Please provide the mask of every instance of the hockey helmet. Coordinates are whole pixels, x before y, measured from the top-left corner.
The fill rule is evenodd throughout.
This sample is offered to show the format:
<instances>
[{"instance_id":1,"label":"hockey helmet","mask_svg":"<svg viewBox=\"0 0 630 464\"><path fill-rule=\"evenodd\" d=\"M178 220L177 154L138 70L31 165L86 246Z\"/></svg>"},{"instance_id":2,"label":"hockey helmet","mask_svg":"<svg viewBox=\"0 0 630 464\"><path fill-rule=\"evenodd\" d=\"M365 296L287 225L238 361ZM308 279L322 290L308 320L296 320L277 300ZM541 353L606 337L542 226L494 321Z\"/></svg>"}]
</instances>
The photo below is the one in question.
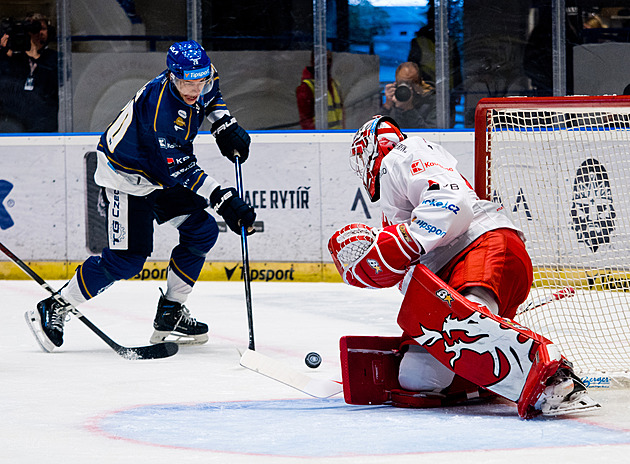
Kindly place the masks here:
<instances>
[{"instance_id":1,"label":"hockey helmet","mask_svg":"<svg viewBox=\"0 0 630 464\"><path fill-rule=\"evenodd\" d=\"M406 138L393 118L386 116L377 115L363 125L356 133L353 139L351 148L350 163L352 168L362 180L364 187L372 202L378 201L380 197L380 188L379 179L382 160L398 143Z\"/></svg>"},{"instance_id":2,"label":"hockey helmet","mask_svg":"<svg viewBox=\"0 0 630 464\"><path fill-rule=\"evenodd\" d=\"M166 62L173 81L178 88L188 85L203 85L201 94L207 93L211 90L214 80L214 68L208 56L202 46L194 40L188 40L190 41L178 42L169 47ZM194 83L186 81L195 81Z\"/></svg>"}]
</instances>

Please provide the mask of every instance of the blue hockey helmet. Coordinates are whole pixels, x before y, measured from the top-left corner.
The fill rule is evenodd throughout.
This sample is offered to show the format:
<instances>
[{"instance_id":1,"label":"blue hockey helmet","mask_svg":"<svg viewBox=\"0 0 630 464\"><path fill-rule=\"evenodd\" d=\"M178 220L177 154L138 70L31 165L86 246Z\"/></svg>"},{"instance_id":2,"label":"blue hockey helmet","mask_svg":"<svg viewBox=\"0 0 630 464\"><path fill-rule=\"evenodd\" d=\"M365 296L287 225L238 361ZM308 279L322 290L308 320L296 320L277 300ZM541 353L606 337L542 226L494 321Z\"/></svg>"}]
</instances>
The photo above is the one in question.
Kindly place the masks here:
<instances>
[{"instance_id":1,"label":"blue hockey helmet","mask_svg":"<svg viewBox=\"0 0 630 464\"><path fill-rule=\"evenodd\" d=\"M209 77L212 73L212 67L210 59L201 45L191 39L190 41L178 42L172 45L169 49L167 55L167 67L176 78L186 80L195 80Z\"/></svg>"},{"instance_id":2,"label":"blue hockey helmet","mask_svg":"<svg viewBox=\"0 0 630 464\"><path fill-rule=\"evenodd\" d=\"M202 94L208 93L213 86L214 76L214 68L211 63L210 59L201 45L195 41L189 40L190 41L178 42L169 47L166 62L173 81L181 94L190 91L199 95L198 90ZM199 87L197 92L193 89ZM186 81L195 81L194 83Z\"/></svg>"}]
</instances>

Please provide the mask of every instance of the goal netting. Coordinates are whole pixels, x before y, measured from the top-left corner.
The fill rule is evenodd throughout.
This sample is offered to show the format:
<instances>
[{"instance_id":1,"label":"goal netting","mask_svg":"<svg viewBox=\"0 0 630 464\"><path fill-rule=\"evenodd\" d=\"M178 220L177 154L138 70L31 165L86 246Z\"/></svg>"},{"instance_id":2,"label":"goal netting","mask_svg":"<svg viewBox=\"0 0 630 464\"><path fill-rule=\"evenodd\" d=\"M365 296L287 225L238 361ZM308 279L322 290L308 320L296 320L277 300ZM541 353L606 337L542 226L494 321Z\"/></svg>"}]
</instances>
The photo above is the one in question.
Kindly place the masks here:
<instances>
[{"instance_id":1,"label":"goal netting","mask_svg":"<svg viewBox=\"0 0 630 464\"><path fill-rule=\"evenodd\" d=\"M593 387L624 383L630 378L630 97L567 97L482 99L477 108L475 126L475 187L479 196L502 204L515 223L523 230L527 239L526 245L534 266L534 287L520 311L550 299L549 303L523 312L516 317L517 321L554 341L574 364L575 370ZM549 298L560 290L560 299Z\"/></svg>"}]
</instances>

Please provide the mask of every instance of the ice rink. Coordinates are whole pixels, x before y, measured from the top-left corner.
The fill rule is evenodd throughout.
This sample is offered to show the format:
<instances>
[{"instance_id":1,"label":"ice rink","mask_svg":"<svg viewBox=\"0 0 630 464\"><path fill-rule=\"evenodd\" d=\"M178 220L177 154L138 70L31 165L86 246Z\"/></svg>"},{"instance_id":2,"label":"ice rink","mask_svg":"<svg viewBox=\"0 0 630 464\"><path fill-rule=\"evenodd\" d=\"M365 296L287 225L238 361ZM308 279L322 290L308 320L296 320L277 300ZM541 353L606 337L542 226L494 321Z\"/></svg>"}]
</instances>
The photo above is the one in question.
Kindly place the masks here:
<instances>
[{"instance_id":1,"label":"ice rink","mask_svg":"<svg viewBox=\"0 0 630 464\"><path fill-rule=\"evenodd\" d=\"M537 418L526 422L518 418L515 406L505 401L440 409L413 410L381 406L353 406L345 404L341 395L325 400L315 399L239 366L239 351L248 348L247 316L242 282L199 282L187 304L194 316L210 325L210 340L205 346L183 347L169 359L132 361L121 358L75 318L66 324L65 344L52 354L42 353L24 321L23 313L47 295L34 281L0 281L4 324L0 344L2 351L0 390L0 462L61 464L112 463L382 463L525 463L630 462L630 390L592 389L591 396L603 405L599 410L566 418ZM254 283L252 289L256 350L317 378L340 379L338 343L342 335L399 335L395 321L401 297L395 289L372 291L356 289L340 284L312 283ZM80 310L110 337L124 346L148 345L161 282L121 281ZM308 369L303 359L310 350L320 353L324 361L318 369ZM56 289L64 282L50 282Z\"/></svg>"}]
</instances>

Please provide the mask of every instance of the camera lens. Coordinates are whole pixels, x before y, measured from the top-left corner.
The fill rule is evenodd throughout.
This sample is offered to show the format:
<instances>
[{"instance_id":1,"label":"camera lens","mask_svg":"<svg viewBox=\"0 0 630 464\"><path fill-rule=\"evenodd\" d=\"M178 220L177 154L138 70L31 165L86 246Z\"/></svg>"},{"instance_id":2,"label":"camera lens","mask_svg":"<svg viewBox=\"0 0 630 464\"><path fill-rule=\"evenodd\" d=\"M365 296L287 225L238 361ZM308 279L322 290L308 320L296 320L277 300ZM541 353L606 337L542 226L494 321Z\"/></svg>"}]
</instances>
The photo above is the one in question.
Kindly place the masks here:
<instances>
[{"instance_id":1,"label":"camera lens","mask_svg":"<svg viewBox=\"0 0 630 464\"><path fill-rule=\"evenodd\" d=\"M399 102L405 102L409 100L411 98L412 94L411 89L406 85L399 85L396 87L395 94L394 93L395 97Z\"/></svg>"}]
</instances>

